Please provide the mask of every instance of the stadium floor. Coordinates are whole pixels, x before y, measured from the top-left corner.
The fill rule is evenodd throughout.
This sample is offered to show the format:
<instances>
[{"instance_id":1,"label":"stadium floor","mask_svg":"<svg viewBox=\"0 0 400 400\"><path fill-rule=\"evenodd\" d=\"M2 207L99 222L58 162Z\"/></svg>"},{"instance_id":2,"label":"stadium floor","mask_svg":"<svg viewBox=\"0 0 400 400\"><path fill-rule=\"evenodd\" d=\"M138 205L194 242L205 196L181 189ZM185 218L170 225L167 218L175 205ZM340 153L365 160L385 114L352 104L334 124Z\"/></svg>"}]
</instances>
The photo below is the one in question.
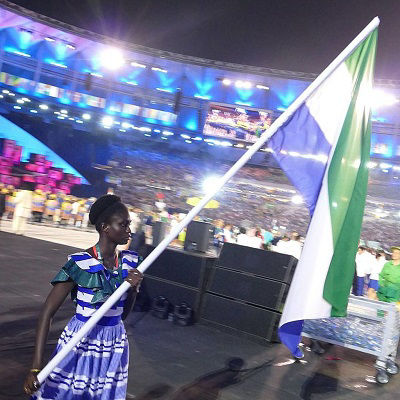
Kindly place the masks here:
<instances>
[{"instance_id":1,"label":"stadium floor","mask_svg":"<svg viewBox=\"0 0 400 400\"><path fill-rule=\"evenodd\" d=\"M264 346L201 324L188 327L179 327L165 320L155 319L149 313L131 313L125 323L130 341L131 357L127 399L141 400L162 399L176 400L293 399L371 399L379 396L380 400L396 399L400 390L400 376L392 378L388 384L381 386L371 381L375 372L373 366L374 358L361 353L333 346L322 357L306 350L305 361L293 362L288 356L287 350L281 345ZM27 233L38 238L16 236L8 232L0 232L0 400L24 399L22 384L32 358L35 326L39 310L50 288L49 282L66 259L66 255L77 250L83 242L93 240L93 233L82 233L65 229L30 226ZM73 313L73 304L67 300L54 319L50 333L45 357L50 357L58 336ZM244 364L239 372L233 366L239 366L243 360ZM8 229L8 224L3 224L3 228ZM53 243L49 239L63 243Z\"/></svg>"}]
</instances>

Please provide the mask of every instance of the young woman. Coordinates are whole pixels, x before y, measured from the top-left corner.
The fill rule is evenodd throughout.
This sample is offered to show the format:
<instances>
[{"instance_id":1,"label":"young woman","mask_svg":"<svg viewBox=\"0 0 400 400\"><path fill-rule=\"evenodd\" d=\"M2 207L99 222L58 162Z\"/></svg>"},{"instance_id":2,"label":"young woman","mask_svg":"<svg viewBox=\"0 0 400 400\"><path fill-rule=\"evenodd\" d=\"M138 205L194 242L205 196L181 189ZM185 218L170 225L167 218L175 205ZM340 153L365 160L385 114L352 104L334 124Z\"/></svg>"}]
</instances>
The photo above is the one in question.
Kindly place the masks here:
<instances>
[{"instance_id":1,"label":"young woman","mask_svg":"<svg viewBox=\"0 0 400 400\"><path fill-rule=\"evenodd\" d=\"M64 399L125 400L126 396L129 352L127 336L122 322L131 310L143 275L136 270L138 257L136 253L129 251L116 252L117 245L126 244L130 236L130 222L128 210L119 197L114 195L107 195L98 199L91 207L89 219L99 233L99 240L97 244L83 252L73 254L68 257L68 261L52 281L53 287L47 298L39 317L33 362L24 384L24 391L28 394L32 394L31 400ZM76 304L76 312L62 333L55 351L57 353L116 289L126 279L132 287L105 315L90 332L53 371L40 388L36 378L43 364L43 353L51 320L69 293Z\"/></svg>"}]
</instances>

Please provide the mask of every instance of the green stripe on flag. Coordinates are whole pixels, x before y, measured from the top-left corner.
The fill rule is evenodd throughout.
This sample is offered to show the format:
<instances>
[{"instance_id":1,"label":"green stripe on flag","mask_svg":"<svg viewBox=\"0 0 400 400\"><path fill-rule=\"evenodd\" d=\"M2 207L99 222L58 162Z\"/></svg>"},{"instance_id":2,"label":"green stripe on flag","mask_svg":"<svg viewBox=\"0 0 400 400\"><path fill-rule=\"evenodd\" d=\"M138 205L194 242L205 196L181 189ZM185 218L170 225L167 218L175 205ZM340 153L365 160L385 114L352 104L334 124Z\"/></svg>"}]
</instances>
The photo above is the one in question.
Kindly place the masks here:
<instances>
[{"instance_id":1,"label":"green stripe on flag","mask_svg":"<svg viewBox=\"0 0 400 400\"><path fill-rule=\"evenodd\" d=\"M345 62L350 74L352 75L354 88L353 95L328 171L328 189L334 251L325 282L323 296L332 306L331 317L346 316L347 304L355 268L355 257L360 236L368 183L368 173L367 164L369 160L371 128L369 103L373 80L377 38L377 31L375 29Z\"/></svg>"}]
</instances>

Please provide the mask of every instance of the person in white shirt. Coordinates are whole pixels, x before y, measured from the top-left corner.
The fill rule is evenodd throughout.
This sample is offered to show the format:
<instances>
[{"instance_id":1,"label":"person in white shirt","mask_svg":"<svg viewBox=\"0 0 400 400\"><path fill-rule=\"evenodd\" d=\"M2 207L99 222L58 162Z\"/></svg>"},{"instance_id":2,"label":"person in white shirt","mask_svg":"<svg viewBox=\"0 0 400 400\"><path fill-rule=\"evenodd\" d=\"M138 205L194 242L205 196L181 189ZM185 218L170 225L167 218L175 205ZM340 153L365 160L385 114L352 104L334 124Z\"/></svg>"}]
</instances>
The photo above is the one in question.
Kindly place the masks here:
<instances>
[{"instance_id":1,"label":"person in white shirt","mask_svg":"<svg viewBox=\"0 0 400 400\"><path fill-rule=\"evenodd\" d=\"M253 238L246 234L248 233L244 227L241 227L239 231L240 231L239 235L237 237L237 241L236 239L237 244L250 247L254 247L254 244L252 239Z\"/></svg>"},{"instance_id":2,"label":"person in white shirt","mask_svg":"<svg viewBox=\"0 0 400 400\"><path fill-rule=\"evenodd\" d=\"M224 242L230 243L234 243L234 241L232 237L232 226L228 224L226 224L223 230Z\"/></svg>"},{"instance_id":3,"label":"person in white shirt","mask_svg":"<svg viewBox=\"0 0 400 400\"><path fill-rule=\"evenodd\" d=\"M288 254L294 257L299 261L302 250L302 244L300 240L300 236L297 232L293 232L291 236L291 240L290 240L286 243L287 253L285 254Z\"/></svg>"},{"instance_id":4,"label":"person in white shirt","mask_svg":"<svg viewBox=\"0 0 400 400\"><path fill-rule=\"evenodd\" d=\"M356 296L363 296L364 293L365 277L371 273L372 267L375 262L374 256L368 251L366 247L362 246L359 246L355 261L356 263L357 284L356 289Z\"/></svg>"},{"instance_id":5,"label":"person in white shirt","mask_svg":"<svg viewBox=\"0 0 400 400\"><path fill-rule=\"evenodd\" d=\"M385 252L383 251L378 251L376 254L375 261L372 265L369 284L368 285L368 297L371 298L375 299L376 297L376 292L378 291L379 287L379 275L383 268L383 267L387 261L386 259Z\"/></svg>"},{"instance_id":6,"label":"person in white shirt","mask_svg":"<svg viewBox=\"0 0 400 400\"><path fill-rule=\"evenodd\" d=\"M18 235L24 235L25 233L27 221L31 216L32 206L33 192L24 187L23 186L19 192L16 195L14 202L16 204L13 217L13 231Z\"/></svg>"}]
</instances>

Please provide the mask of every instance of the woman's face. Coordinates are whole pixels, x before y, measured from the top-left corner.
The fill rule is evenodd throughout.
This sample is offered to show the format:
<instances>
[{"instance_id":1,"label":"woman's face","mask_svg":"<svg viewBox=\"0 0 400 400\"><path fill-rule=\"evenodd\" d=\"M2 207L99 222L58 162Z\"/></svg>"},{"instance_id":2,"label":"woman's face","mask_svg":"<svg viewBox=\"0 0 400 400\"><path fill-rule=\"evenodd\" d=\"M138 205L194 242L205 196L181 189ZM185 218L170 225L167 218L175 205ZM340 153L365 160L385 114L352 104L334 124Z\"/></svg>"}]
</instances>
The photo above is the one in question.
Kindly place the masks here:
<instances>
[{"instance_id":1,"label":"woman's face","mask_svg":"<svg viewBox=\"0 0 400 400\"><path fill-rule=\"evenodd\" d=\"M115 213L110 217L103 230L109 239L111 241L119 245L126 244L129 239L131 234L130 225L131 221L130 219L128 210L126 208L123 210L121 210Z\"/></svg>"}]
</instances>

